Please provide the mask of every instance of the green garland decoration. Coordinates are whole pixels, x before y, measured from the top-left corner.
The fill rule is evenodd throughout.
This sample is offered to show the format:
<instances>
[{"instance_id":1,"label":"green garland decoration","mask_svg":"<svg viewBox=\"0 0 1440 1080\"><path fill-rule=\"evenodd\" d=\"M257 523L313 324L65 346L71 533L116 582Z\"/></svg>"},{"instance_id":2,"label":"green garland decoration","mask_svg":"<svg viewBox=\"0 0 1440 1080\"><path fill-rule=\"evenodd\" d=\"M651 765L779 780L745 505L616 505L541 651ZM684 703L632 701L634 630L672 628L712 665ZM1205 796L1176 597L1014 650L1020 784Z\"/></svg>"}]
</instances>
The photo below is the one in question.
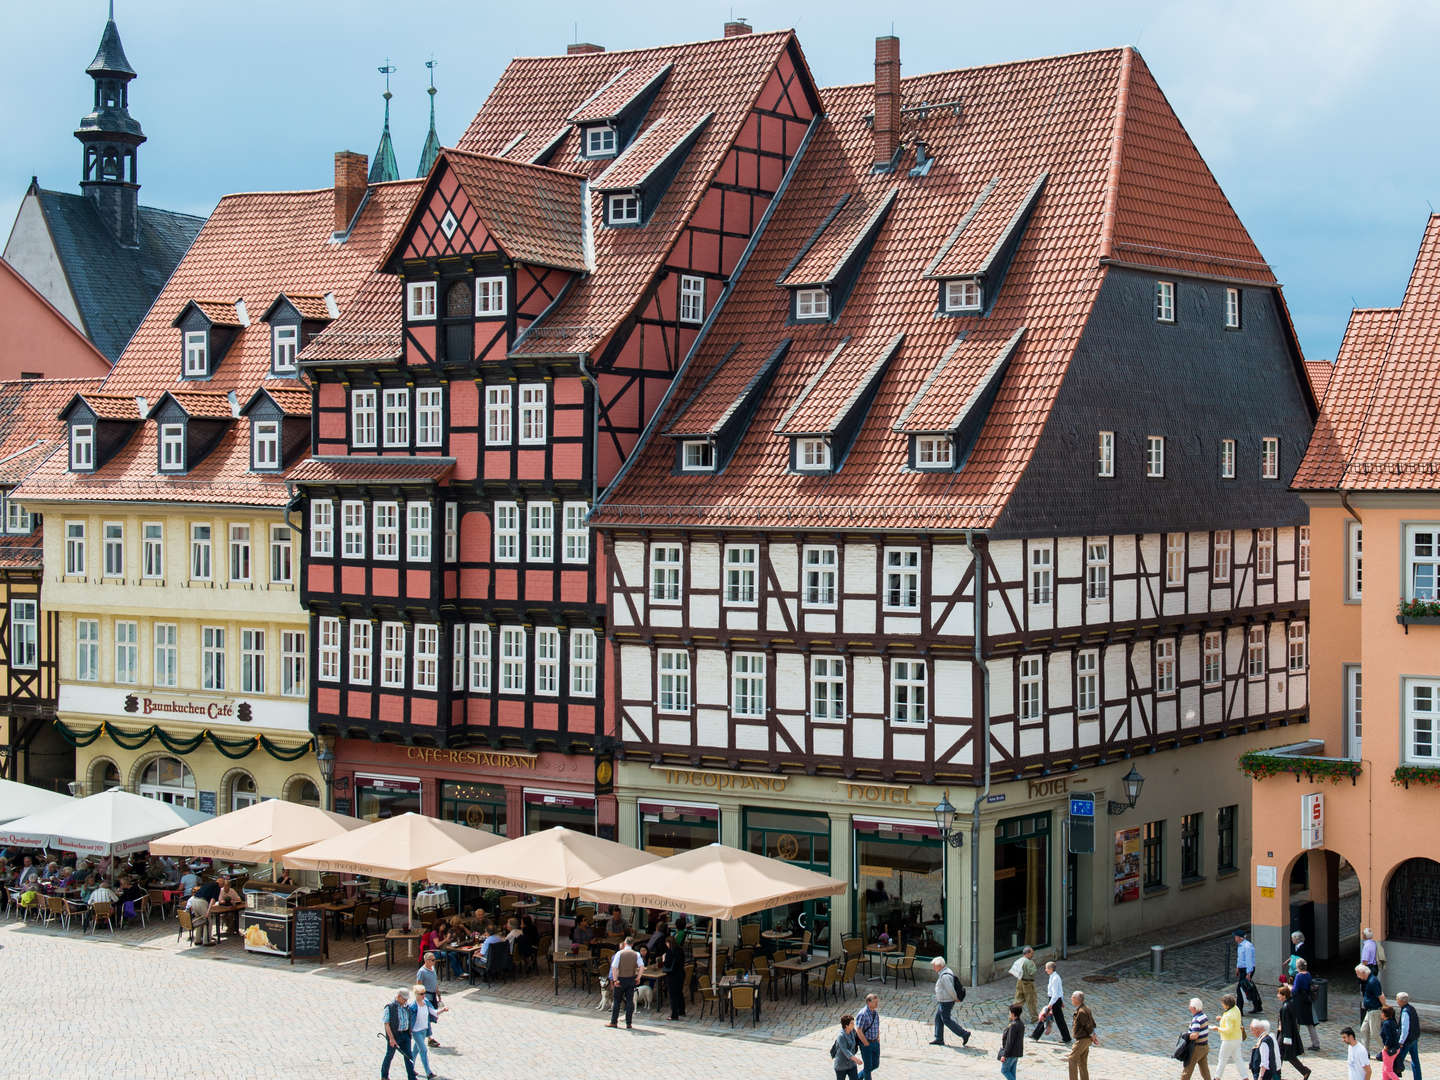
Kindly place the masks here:
<instances>
[{"instance_id":1,"label":"green garland decoration","mask_svg":"<svg viewBox=\"0 0 1440 1080\"><path fill-rule=\"evenodd\" d=\"M1277 754L1262 750L1246 752L1239 759L1239 769L1252 779L1261 780L1282 774L1291 774L1312 781L1319 779L1338 784L1342 779L1351 779L1352 785L1363 770L1359 761L1314 758Z\"/></svg>"},{"instance_id":2,"label":"green garland decoration","mask_svg":"<svg viewBox=\"0 0 1440 1080\"><path fill-rule=\"evenodd\" d=\"M189 737L172 735L156 725L136 731L126 731L106 723L90 730L77 730L56 719L53 723L58 733L71 745L80 748L88 747L103 735L124 749L137 750L156 739L173 754L188 755L207 742L225 757L236 760L246 757L259 748L277 760L284 762L295 762L314 751L315 745L313 738L295 746L278 745L263 734L237 739L222 738L209 729Z\"/></svg>"},{"instance_id":3,"label":"green garland decoration","mask_svg":"<svg viewBox=\"0 0 1440 1080\"><path fill-rule=\"evenodd\" d=\"M1423 786L1440 786L1440 768L1423 766L1404 765L1396 768L1392 778L1393 784L1407 788L1413 783Z\"/></svg>"}]
</instances>

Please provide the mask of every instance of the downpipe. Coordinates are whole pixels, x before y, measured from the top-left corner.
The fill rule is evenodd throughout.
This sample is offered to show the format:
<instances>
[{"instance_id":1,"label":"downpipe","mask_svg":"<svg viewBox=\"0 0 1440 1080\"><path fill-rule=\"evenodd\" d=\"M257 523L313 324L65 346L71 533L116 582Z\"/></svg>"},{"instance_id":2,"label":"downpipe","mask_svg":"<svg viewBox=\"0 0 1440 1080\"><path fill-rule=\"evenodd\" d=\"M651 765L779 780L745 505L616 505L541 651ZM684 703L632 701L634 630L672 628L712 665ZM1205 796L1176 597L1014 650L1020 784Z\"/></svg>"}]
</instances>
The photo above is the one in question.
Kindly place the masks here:
<instances>
[{"instance_id":1,"label":"downpipe","mask_svg":"<svg viewBox=\"0 0 1440 1080\"><path fill-rule=\"evenodd\" d=\"M982 808L991 790L991 766L989 749L990 733L991 694L990 677L984 654L985 569L981 550L977 549L974 532L966 531L965 541L972 558L974 581L973 663L981 683L981 721L982 737L978 745L983 758L983 787L977 792L972 806L970 856L970 979L972 987L978 984L978 952L980 933L979 906L980 850L979 841Z\"/></svg>"}]
</instances>

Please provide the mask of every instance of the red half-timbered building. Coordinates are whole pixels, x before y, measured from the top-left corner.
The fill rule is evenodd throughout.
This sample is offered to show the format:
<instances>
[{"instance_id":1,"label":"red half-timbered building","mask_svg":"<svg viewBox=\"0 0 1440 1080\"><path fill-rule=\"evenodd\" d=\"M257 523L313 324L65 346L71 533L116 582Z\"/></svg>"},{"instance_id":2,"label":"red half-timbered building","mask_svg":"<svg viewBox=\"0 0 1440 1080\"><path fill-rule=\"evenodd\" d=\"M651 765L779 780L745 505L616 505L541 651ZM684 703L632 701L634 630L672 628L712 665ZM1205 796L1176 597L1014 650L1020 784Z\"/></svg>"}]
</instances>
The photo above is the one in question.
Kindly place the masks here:
<instances>
[{"instance_id":1,"label":"red half-timbered building","mask_svg":"<svg viewBox=\"0 0 1440 1080\"><path fill-rule=\"evenodd\" d=\"M786 31L631 52L585 52L512 62L457 146L441 151L396 242L355 303L300 355L313 387L312 457L289 474L306 506L305 599L315 621L313 728L337 739L337 791L353 784L356 812L372 817L414 808L514 834L553 823L613 831L614 805L596 805L592 762L611 748L606 722L606 572L587 523L596 492L613 479L744 260L812 129L818 100L794 36Z\"/></svg>"}]
</instances>

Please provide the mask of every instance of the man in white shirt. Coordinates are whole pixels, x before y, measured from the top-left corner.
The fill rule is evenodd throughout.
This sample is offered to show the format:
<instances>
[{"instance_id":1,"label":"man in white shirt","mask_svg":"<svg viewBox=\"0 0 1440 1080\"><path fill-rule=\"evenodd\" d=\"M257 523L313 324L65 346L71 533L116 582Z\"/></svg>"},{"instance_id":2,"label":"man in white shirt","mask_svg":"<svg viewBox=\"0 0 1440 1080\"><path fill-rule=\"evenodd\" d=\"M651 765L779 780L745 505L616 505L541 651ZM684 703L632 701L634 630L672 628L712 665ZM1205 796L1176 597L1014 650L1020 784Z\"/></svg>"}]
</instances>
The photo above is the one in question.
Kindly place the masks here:
<instances>
[{"instance_id":1,"label":"man in white shirt","mask_svg":"<svg viewBox=\"0 0 1440 1080\"><path fill-rule=\"evenodd\" d=\"M1068 1045L1072 1042L1064 1013L1064 1005L1065 1001L1063 983L1054 961L1046 961L1045 968L1047 975L1047 1003L1042 1014L1046 1022L1047 1033L1053 1022L1063 1044Z\"/></svg>"},{"instance_id":2,"label":"man in white shirt","mask_svg":"<svg viewBox=\"0 0 1440 1080\"><path fill-rule=\"evenodd\" d=\"M96 903L107 903L114 904L118 902L118 896L108 886L108 884L102 881L90 894L87 902L92 905Z\"/></svg>"},{"instance_id":3,"label":"man in white shirt","mask_svg":"<svg viewBox=\"0 0 1440 1080\"><path fill-rule=\"evenodd\" d=\"M190 914L196 944L206 946L214 944L211 932L210 903L205 897L201 895L197 887L186 902L185 909Z\"/></svg>"},{"instance_id":4,"label":"man in white shirt","mask_svg":"<svg viewBox=\"0 0 1440 1080\"><path fill-rule=\"evenodd\" d=\"M634 992L643 964L639 955L633 950L631 937L626 937L620 949L613 956L609 971L609 977L612 987L612 1014L608 1027L616 1029L622 1002L625 1010L627 1030L632 1027L634 1007Z\"/></svg>"},{"instance_id":5,"label":"man in white shirt","mask_svg":"<svg viewBox=\"0 0 1440 1080\"><path fill-rule=\"evenodd\" d=\"M1353 1028L1347 1026L1341 1030L1341 1037L1347 1048L1347 1056L1348 1080L1370 1080L1371 1074L1371 1065L1365 1047L1358 1042Z\"/></svg>"}]
</instances>

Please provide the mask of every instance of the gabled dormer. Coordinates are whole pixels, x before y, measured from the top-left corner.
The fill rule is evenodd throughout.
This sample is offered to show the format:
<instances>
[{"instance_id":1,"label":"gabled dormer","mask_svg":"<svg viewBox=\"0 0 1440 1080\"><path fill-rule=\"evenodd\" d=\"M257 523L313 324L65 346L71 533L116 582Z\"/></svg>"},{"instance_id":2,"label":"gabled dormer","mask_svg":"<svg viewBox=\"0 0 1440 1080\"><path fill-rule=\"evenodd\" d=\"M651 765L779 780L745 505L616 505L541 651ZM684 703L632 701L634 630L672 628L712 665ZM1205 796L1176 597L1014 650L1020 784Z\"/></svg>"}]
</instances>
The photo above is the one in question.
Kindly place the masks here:
<instances>
[{"instance_id":1,"label":"gabled dormer","mask_svg":"<svg viewBox=\"0 0 1440 1080\"><path fill-rule=\"evenodd\" d=\"M603 201L604 222L609 227L643 226L655 211L679 168L714 114L706 113L702 115L688 114L658 118L593 184Z\"/></svg>"},{"instance_id":2,"label":"gabled dormer","mask_svg":"<svg viewBox=\"0 0 1440 1080\"><path fill-rule=\"evenodd\" d=\"M891 188L877 199L869 200L853 193L843 194L779 276L776 283L790 292L790 322L797 324L833 322L839 316L898 193L898 188Z\"/></svg>"},{"instance_id":3,"label":"gabled dormer","mask_svg":"<svg viewBox=\"0 0 1440 1080\"><path fill-rule=\"evenodd\" d=\"M139 430L145 408L144 399L120 394L92 393L74 396L58 417L67 424L69 470L78 473L90 473L102 468Z\"/></svg>"},{"instance_id":4,"label":"gabled dormer","mask_svg":"<svg viewBox=\"0 0 1440 1080\"><path fill-rule=\"evenodd\" d=\"M309 444L311 404L310 392L300 389L269 387L258 390L240 410L240 416L250 422L250 470L259 473L278 473L302 456Z\"/></svg>"},{"instance_id":5,"label":"gabled dormer","mask_svg":"<svg viewBox=\"0 0 1440 1080\"><path fill-rule=\"evenodd\" d=\"M232 302L192 299L184 305L172 323L180 332L181 377L187 379L208 379L214 374L228 349L250 320L243 299Z\"/></svg>"},{"instance_id":6,"label":"gabled dormer","mask_svg":"<svg viewBox=\"0 0 1440 1080\"><path fill-rule=\"evenodd\" d=\"M579 157L583 159L602 159L619 157L633 140L648 108L672 69L672 64L658 65L636 65L623 68L579 105L568 119L579 135Z\"/></svg>"},{"instance_id":7,"label":"gabled dormer","mask_svg":"<svg viewBox=\"0 0 1440 1080\"><path fill-rule=\"evenodd\" d=\"M777 424L775 433L789 442L789 470L798 474L830 474L840 470L875 396L884 373L903 341L903 332L885 340L843 340L819 366Z\"/></svg>"},{"instance_id":8,"label":"gabled dormer","mask_svg":"<svg viewBox=\"0 0 1440 1080\"><path fill-rule=\"evenodd\" d=\"M271 360L270 375L277 377L298 377L297 353L317 334L340 313L333 293L318 294L280 293L261 316L261 320L269 326L271 338Z\"/></svg>"},{"instance_id":9,"label":"gabled dormer","mask_svg":"<svg viewBox=\"0 0 1440 1080\"><path fill-rule=\"evenodd\" d=\"M974 445L1025 332L1022 326L1007 337L981 333L961 333L939 358L894 425L892 430L908 436L908 467L916 471L949 472L960 471Z\"/></svg>"},{"instance_id":10,"label":"gabled dormer","mask_svg":"<svg viewBox=\"0 0 1440 1080\"><path fill-rule=\"evenodd\" d=\"M1043 172L1037 176L994 177L981 190L924 271L926 277L938 283L938 313L945 316L981 316L990 311L999 294L1003 278L1049 175Z\"/></svg>"},{"instance_id":11,"label":"gabled dormer","mask_svg":"<svg viewBox=\"0 0 1440 1080\"><path fill-rule=\"evenodd\" d=\"M170 475L184 474L194 469L218 444L236 415L236 400L233 392L190 390L178 390L165 392L146 416L156 427L157 453L157 472Z\"/></svg>"},{"instance_id":12,"label":"gabled dormer","mask_svg":"<svg viewBox=\"0 0 1440 1080\"><path fill-rule=\"evenodd\" d=\"M679 474L705 474L722 472L738 445L791 343L787 338L771 351L745 349L738 343L730 348L717 366L711 370L663 433L674 442L676 455L674 473Z\"/></svg>"}]
</instances>

